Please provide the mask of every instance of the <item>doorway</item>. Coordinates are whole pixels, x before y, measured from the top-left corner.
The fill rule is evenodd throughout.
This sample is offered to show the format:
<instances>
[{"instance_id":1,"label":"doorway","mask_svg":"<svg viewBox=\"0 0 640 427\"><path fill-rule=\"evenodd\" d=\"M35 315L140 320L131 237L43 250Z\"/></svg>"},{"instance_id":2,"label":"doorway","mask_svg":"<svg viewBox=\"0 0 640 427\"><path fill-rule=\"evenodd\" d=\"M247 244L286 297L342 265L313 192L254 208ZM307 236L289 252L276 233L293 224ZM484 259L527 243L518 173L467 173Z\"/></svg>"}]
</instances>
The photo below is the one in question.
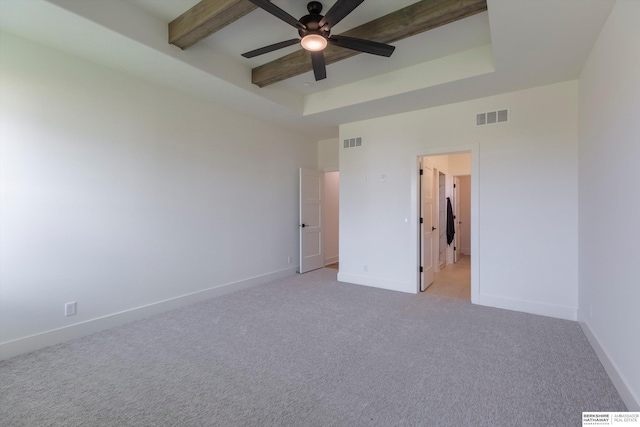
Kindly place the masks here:
<instances>
[{"instance_id":1,"label":"doorway","mask_svg":"<svg viewBox=\"0 0 640 427\"><path fill-rule=\"evenodd\" d=\"M339 171L331 171L329 172L324 172L324 198L323 227L325 231L324 236L324 266L338 269L339 263L339 175Z\"/></svg>"},{"instance_id":2,"label":"doorway","mask_svg":"<svg viewBox=\"0 0 640 427\"><path fill-rule=\"evenodd\" d=\"M323 172L304 168L300 168L300 199L299 203L300 209L299 223L300 221L299 265L298 272L303 273L324 267L338 268L339 256L339 171Z\"/></svg>"},{"instance_id":3,"label":"doorway","mask_svg":"<svg viewBox=\"0 0 640 427\"><path fill-rule=\"evenodd\" d=\"M471 244L467 244L465 253L461 250L463 230L467 232L467 239L470 240L471 228L471 152L423 156L419 160L421 170L420 181L420 259L421 265L420 290L426 293L471 300ZM452 214L448 214L447 205L449 199L453 205ZM449 241L446 235L454 231L453 240ZM467 217L463 218L462 212L466 212Z\"/></svg>"},{"instance_id":4,"label":"doorway","mask_svg":"<svg viewBox=\"0 0 640 427\"><path fill-rule=\"evenodd\" d=\"M444 268L434 275L434 280L431 286L424 293L428 295L435 295L466 300L470 300L471 296L471 278L470 274L471 258L467 255L462 255L458 262L448 265Z\"/></svg>"}]
</instances>

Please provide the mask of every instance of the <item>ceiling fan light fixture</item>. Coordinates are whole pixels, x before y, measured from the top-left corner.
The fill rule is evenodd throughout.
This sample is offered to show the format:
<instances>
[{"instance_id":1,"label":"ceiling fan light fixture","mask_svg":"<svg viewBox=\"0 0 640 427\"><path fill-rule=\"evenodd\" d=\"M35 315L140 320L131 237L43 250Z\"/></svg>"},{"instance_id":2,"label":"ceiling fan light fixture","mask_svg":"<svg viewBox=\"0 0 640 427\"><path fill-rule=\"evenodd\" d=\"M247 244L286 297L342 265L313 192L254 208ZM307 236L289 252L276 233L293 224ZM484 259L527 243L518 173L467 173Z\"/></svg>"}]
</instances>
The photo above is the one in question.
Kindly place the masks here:
<instances>
[{"instance_id":1,"label":"ceiling fan light fixture","mask_svg":"<svg viewBox=\"0 0 640 427\"><path fill-rule=\"evenodd\" d=\"M308 34L302 38L301 43L302 47L307 51L316 52L321 51L326 48L327 44L326 38L320 35L316 34Z\"/></svg>"}]
</instances>

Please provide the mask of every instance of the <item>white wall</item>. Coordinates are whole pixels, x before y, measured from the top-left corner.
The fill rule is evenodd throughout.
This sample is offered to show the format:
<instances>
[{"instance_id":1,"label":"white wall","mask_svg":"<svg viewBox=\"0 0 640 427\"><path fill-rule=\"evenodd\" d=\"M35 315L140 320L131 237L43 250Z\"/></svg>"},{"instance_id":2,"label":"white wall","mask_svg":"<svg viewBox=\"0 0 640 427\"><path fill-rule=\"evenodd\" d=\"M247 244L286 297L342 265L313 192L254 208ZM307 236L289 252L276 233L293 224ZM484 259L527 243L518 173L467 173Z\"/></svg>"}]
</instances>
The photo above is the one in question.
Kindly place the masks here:
<instances>
[{"instance_id":1,"label":"white wall","mask_svg":"<svg viewBox=\"0 0 640 427\"><path fill-rule=\"evenodd\" d=\"M568 82L450 105L342 125L339 139L363 137L362 149L340 149L340 280L407 292L416 292L418 287L417 155L472 151L472 206L477 206L478 250L472 246L472 291L472 300L477 303L570 319L576 319L577 301L577 81ZM475 114L480 111L490 111L506 107L510 109L510 122L475 127Z\"/></svg>"},{"instance_id":2,"label":"white wall","mask_svg":"<svg viewBox=\"0 0 640 427\"><path fill-rule=\"evenodd\" d=\"M336 138L327 139L318 141L318 171L329 171L331 172L339 170L339 140Z\"/></svg>"},{"instance_id":3,"label":"white wall","mask_svg":"<svg viewBox=\"0 0 640 427\"><path fill-rule=\"evenodd\" d=\"M456 176L465 175L471 175L471 157L469 153L463 153L461 154L455 154L449 156L449 173Z\"/></svg>"},{"instance_id":4,"label":"white wall","mask_svg":"<svg viewBox=\"0 0 640 427\"><path fill-rule=\"evenodd\" d=\"M203 291L233 283L238 287L293 273L296 266L288 263L288 257L298 258L298 168L317 166L317 144L304 137L106 68L5 34L1 35L1 135L0 340L3 357L78 335L66 326L79 325L77 331L90 332L98 327L86 326L122 312L146 306L190 294L212 295ZM78 315L63 317L64 302L77 301Z\"/></svg>"},{"instance_id":5,"label":"white wall","mask_svg":"<svg viewBox=\"0 0 640 427\"><path fill-rule=\"evenodd\" d=\"M580 165L579 221L580 225L579 266L579 296L580 318L587 334L630 410L640 411L640 342L638 338L640 328L640 228L637 223L640 216L639 180L640 152L640 29L637 22L640 15L640 2L633 0L620 0L615 5L580 76Z\"/></svg>"}]
</instances>

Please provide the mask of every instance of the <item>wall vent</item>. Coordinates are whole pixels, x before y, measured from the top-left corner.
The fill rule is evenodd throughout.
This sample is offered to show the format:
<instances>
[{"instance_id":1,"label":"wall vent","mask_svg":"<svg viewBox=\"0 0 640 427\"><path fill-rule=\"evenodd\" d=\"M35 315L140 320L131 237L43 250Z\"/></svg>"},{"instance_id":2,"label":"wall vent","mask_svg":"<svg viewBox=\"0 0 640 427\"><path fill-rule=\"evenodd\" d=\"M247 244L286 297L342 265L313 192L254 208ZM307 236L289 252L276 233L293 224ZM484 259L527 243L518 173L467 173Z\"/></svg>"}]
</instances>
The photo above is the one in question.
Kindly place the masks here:
<instances>
[{"instance_id":1,"label":"wall vent","mask_svg":"<svg viewBox=\"0 0 640 427\"><path fill-rule=\"evenodd\" d=\"M358 147L362 146L362 137L359 137L355 138L345 139L343 142L343 148L351 148Z\"/></svg>"},{"instance_id":2,"label":"wall vent","mask_svg":"<svg viewBox=\"0 0 640 427\"><path fill-rule=\"evenodd\" d=\"M479 126L487 124L492 124L504 122L508 122L508 112L507 108L502 110L482 113L478 113L476 116L476 125Z\"/></svg>"}]
</instances>

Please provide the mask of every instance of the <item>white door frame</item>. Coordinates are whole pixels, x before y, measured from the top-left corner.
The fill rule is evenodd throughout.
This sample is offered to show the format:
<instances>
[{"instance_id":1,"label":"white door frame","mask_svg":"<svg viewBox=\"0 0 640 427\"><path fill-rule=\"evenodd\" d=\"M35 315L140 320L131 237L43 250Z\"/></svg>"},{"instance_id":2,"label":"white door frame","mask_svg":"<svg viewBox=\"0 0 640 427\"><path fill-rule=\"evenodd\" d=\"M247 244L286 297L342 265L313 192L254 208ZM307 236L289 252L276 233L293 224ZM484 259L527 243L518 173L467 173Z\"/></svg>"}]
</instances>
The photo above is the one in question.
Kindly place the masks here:
<instances>
[{"instance_id":1,"label":"white door frame","mask_svg":"<svg viewBox=\"0 0 640 427\"><path fill-rule=\"evenodd\" d=\"M480 173L479 160L479 143L473 143L454 147L436 147L423 150L418 156L410 158L411 182L411 210L416 220L410 224L412 235L416 237L415 244L415 289L417 294L420 290L421 281L420 264L421 252L420 248L421 242L421 228L419 223L420 213L419 175L420 163L420 158L432 156L456 154L471 152L471 222L470 226L471 236L471 303L479 304L481 287L479 271L479 263L481 255L479 248L480 237L479 220L479 177Z\"/></svg>"}]
</instances>

